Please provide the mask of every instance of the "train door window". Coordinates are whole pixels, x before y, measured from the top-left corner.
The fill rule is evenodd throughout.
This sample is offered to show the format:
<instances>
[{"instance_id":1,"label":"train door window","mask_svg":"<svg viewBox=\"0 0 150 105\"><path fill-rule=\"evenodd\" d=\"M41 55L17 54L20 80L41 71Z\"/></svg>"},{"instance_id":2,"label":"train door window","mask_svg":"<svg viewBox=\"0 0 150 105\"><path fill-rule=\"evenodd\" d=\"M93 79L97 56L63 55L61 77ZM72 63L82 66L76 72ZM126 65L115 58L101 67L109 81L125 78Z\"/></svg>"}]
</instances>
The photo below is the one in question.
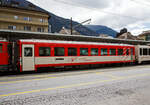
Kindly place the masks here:
<instances>
[{"instance_id":1,"label":"train door window","mask_svg":"<svg viewBox=\"0 0 150 105\"><path fill-rule=\"evenodd\" d=\"M141 47L140 50L140 55L144 55L141 53L143 52Z\"/></svg>"},{"instance_id":2,"label":"train door window","mask_svg":"<svg viewBox=\"0 0 150 105\"><path fill-rule=\"evenodd\" d=\"M108 55L107 49L103 49L102 47L101 51L101 55Z\"/></svg>"},{"instance_id":3,"label":"train door window","mask_svg":"<svg viewBox=\"0 0 150 105\"><path fill-rule=\"evenodd\" d=\"M147 54L148 52L147 48L144 48L143 51L143 55L149 55Z\"/></svg>"},{"instance_id":4,"label":"train door window","mask_svg":"<svg viewBox=\"0 0 150 105\"><path fill-rule=\"evenodd\" d=\"M129 55L129 49L126 49L126 55Z\"/></svg>"},{"instance_id":5,"label":"train door window","mask_svg":"<svg viewBox=\"0 0 150 105\"><path fill-rule=\"evenodd\" d=\"M55 47L54 50L54 55L57 56L64 56L65 54L65 49L62 47Z\"/></svg>"},{"instance_id":6,"label":"train door window","mask_svg":"<svg viewBox=\"0 0 150 105\"><path fill-rule=\"evenodd\" d=\"M110 55L116 55L116 49L110 49L109 52Z\"/></svg>"},{"instance_id":7,"label":"train door window","mask_svg":"<svg viewBox=\"0 0 150 105\"><path fill-rule=\"evenodd\" d=\"M83 56L88 56L88 48L80 48L80 55Z\"/></svg>"},{"instance_id":8,"label":"train door window","mask_svg":"<svg viewBox=\"0 0 150 105\"><path fill-rule=\"evenodd\" d=\"M91 55L94 56L98 56L98 48L91 48Z\"/></svg>"},{"instance_id":9,"label":"train door window","mask_svg":"<svg viewBox=\"0 0 150 105\"><path fill-rule=\"evenodd\" d=\"M68 48L68 56L77 56L77 48Z\"/></svg>"},{"instance_id":10,"label":"train door window","mask_svg":"<svg viewBox=\"0 0 150 105\"><path fill-rule=\"evenodd\" d=\"M51 51L50 47L39 47L39 56L50 56L51 55L50 52Z\"/></svg>"},{"instance_id":11,"label":"train door window","mask_svg":"<svg viewBox=\"0 0 150 105\"><path fill-rule=\"evenodd\" d=\"M32 52L33 52L31 47L25 47L24 50L24 56L27 57L32 57Z\"/></svg>"},{"instance_id":12,"label":"train door window","mask_svg":"<svg viewBox=\"0 0 150 105\"><path fill-rule=\"evenodd\" d=\"M4 52L3 51L3 44L0 44L0 53Z\"/></svg>"},{"instance_id":13,"label":"train door window","mask_svg":"<svg viewBox=\"0 0 150 105\"><path fill-rule=\"evenodd\" d=\"M118 49L118 55L123 55L123 49Z\"/></svg>"}]
</instances>

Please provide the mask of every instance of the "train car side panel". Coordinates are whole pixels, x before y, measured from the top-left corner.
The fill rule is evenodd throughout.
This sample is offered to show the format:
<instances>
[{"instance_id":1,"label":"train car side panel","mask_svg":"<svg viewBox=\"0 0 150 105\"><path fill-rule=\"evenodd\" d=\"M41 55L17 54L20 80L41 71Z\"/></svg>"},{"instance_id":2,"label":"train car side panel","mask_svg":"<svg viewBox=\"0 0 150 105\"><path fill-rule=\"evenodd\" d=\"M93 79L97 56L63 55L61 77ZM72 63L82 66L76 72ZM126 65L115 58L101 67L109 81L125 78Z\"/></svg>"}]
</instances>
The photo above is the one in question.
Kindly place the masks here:
<instances>
[{"instance_id":1,"label":"train car side panel","mask_svg":"<svg viewBox=\"0 0 150 105\"><path fill-rule=\"evenodd\" d=\"M0 70L4 71L8 70L8 69L9 61L8 63L9 59L8 50L7 48L8 42L0 42Z\"/></svg>"}]
</instances>

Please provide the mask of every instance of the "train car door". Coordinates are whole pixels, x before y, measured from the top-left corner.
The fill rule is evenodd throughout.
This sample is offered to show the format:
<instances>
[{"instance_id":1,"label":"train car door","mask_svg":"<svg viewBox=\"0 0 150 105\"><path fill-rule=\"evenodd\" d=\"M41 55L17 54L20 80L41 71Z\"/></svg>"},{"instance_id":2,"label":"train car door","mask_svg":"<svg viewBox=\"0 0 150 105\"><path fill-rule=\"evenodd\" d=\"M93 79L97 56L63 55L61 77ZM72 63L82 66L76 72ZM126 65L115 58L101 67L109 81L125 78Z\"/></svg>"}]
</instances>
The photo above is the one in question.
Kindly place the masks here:
<instances>
[{"instance_id":1,"label":"train car door","mask_svg":"<svg viewBox=\"0 0 150 105\"><path fill-rule=\"evenodd\" d=\"M34 45L32 44L23 44L22 47L22 70L25 71L34 71L35 69L35 65L34 56L35 58L34 51Z\"/></svg>"}]
</instances>

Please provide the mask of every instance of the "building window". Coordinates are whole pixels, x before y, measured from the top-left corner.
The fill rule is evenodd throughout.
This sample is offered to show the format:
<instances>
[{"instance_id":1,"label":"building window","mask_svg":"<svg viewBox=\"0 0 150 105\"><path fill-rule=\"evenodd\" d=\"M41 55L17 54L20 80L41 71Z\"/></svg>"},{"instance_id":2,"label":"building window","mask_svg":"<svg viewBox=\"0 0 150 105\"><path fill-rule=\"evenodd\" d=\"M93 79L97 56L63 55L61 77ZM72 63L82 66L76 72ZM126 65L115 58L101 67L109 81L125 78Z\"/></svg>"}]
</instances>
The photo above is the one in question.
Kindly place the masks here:
<instances>
[{"instance_id":1,"label":"building window","mask_svg":"<svg viewBox=\"0 0 150 105\"><path fill-rule=\"evenodd\" d=\"M44 19L39 19L40 22L44 22Z\"/></svg>"},{"instance_id":2,"label":"building window","mask_svg":"<svg viewBox=\"0 0 150 105\"><path fill-rule=\"evenodd\" d=\"M27 31L31 31L31 26L24 26L24 30Z\"/></svg>"},{"instance_id":3,"label":"building window","mask_svg":"<svg viewBox=\"0 0 150 105\"><path fill-rule=\"evenodd\" d=\"M14 16L14 20L15 18L17 21L18 17L19 16Z\"/></svg>"},{"instance_id":4,"label":"building window","mask_svg":"<svg viewBox=\"0 0 150 105\"><path fill-rule=\"evenodd\" d=\"M146 36L146 41L150 41L150 34L149 34L147 35Z\"/></svg>"},{"instance_id":5,"label":"building window","mask_svg":"<svg viewBox=\"0 0 150 105\"><path fill-rule=\"evenodd\" d=\"M110 49L109 52L110 55L116 55L116 49Z\"/></svg>"},{"instance_id":6,"label":"building window","mask_svg":"<svg viewBox=\"0 0 150 105\"><path fill-rule=\"evenodd\" d=\"M54 50L54 55L57 56L64 56L65 54L64 48L62 47L55 47Z\"/></svg>"},{"instance_id":7,"label":"building window","mask_svg":"<svg viewBox=\"0 0 150 105\"><path fill-rule=\"evenodd\" d=\"M12 30L16 30L16 26L8 26L8 29Z\"/></svg>"},{"instance_id":8,"label":"building window","mask_svg":"<svg viewBox=\"0 0 150 105\"><path fill-rule=\"evenodd\" d=\"M50 52L50 50L51 52L50 47L40 47L39 50L39 56L50 56L51 55Z\"/></svg>"},{"instance_id":9,"label":"building window","mask_svg":"<svg viewBox=\"0 0 150 105\"><path fill-rule=\"evenodd\" d=\"M123 49L118 49L118 55L123 55Z\"/></svg>"},{"instance_id":10,"label":"building window","mask_svg":"<svg viewBox=\"0 0 150 105\"><path fill-rule=\"evenodd\" d=\"M101 51L101 55L108 55L107 49L103 49L102 47Z\"/></svg>"},{"instance_id":11,"label":"building window","mask_svg":"<svg viewBox=\"0 0 150 105\"><path fill-rule=\"evenodd\" d=\"M91 55L93 56L97 56L98 54L98 48L91 48Z\"/></svg>"},{"instance_id":12,"label":"building window","mask_svg":"<svg viewBox=\"0 0 150 105\"><path fill-rule=\"evenodd\" d=\"M32 52L33 52L31 47L25 47L24 50L24 56L27 57L32 57Z\"/></svg>"},{"instance_id":13,"label":"building window","mask_svg":"<svg viewBox=\"0 0 150 105\"><path fill-rule=\"evenodd\" d=\"M37 28L37 32L44 32L44 28L39 28L41 27Z\"/></svg>"},{"instance_id":14,"label":"building window","mask_svg":"<svg viewBox=\"0 0 150 105\"><path fill-rule=\"evenodd\" d=\"M88 48L80 48L80 55L83 56L88 56Z\"/></svg>"},{"instance_id":15,"label":"building window","mask_svg":"<svg viewBox=\"0 0 150 105\"><path fill-rule=\"evenodd\" d=\"M2 5L2 0L0 0L0 5Z\"/></svg>"},{"instance_id":16,"label":"building window","mask_svg":"<svg viewBox=\"0 0 150 105\"><path fill-rule=\"evenodd\" d=\"M0 53L4 52L3 51L3 44L0 44Z\"/></svg>"},{"instance_id":17,"label":"building window","mask_svg":"<svg viewBox=\"0 0 150 105\"><path fill-rule=\"evenodd\" d=\"M28 17L24 17L24 20L27 21L32 21L32 18Z\"/></svg>"},{"instance_id":18,"label":"building window","mask_svg":"<svg viewBox=\"0 0 150 105\"><path fill-rule=\"evenodd\" d=\"M68 48L68 56L77 56L77 48Z\"/></svg>"}]
</instances>

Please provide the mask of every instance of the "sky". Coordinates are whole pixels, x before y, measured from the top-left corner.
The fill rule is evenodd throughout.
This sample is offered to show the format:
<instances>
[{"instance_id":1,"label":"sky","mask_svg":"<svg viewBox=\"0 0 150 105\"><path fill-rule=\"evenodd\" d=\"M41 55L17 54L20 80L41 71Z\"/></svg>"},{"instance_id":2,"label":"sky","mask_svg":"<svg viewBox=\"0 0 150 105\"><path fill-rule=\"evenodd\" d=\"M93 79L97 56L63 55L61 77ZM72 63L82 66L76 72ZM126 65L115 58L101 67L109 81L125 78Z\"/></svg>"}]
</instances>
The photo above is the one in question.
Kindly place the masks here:
<instances>
[{"instance_id":1,"label":"sky","mask_svg":"<svg viewBox=\"0 0 150 105\"><path fill-rule=\"evenodd\" d=\"M150 30L150 1L148 0L27 0L42 8L58 16L69 19L72 17L74 21L76 21L80 23L86 20L91 19L91 25L103 25L111 28L119 32L121 28L127 28L129 32L136 36L137 35L141 33L142 33L142 31Z\"/></svg>"}]
</instances>

